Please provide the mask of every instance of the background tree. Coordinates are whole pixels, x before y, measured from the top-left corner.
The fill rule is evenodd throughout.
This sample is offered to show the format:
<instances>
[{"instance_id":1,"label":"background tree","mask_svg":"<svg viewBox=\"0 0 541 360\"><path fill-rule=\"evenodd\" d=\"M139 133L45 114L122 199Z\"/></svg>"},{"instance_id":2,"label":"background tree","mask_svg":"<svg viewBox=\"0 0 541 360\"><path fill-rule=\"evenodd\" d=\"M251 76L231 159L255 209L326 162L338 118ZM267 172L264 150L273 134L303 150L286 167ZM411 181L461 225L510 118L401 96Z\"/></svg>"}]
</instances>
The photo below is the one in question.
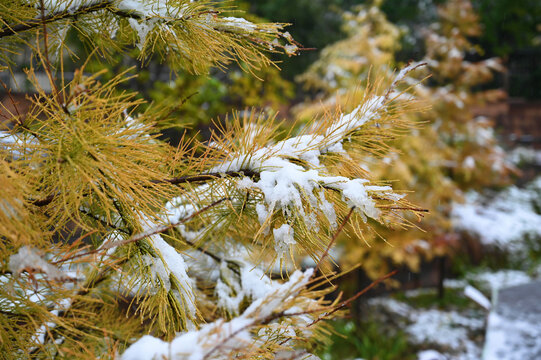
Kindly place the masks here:
<instances>
[{"instance_id":1,"label":"background tree","mask_svg":"<svg viewBox=\"0 0 541 360\"><path fill-rule=\"evenodd\" d=\"M416 203L432 212L417 226L398 232L376 227L376 233L388 242L373 238L358 238L357 243L349 241L343 243L347 250L342 260L347 263L361 262L368 275L375 278L388 271L390 264L397 265L405 264L417 272L421 259L449 253L455 239L449 218L450 206L455 201L461 201L464 191L474 188L503 185L511 169L504 159L504 153L497 143L489 119L474 116L472 111L475 106L503 97L500 90L481 90L480 85L490 81L494 71L503 71L502 65L497 58L473 62L465 59L480 50L469 41L481 34L478 18L469 1L452 0L438 7L438 21L423 29L426 53L418 62L428 64L414 71L402 88L404 97L415 97L429 107L420 115L416 112L411 120L418 124L410 137L397 139L390 144L399 151L382 159L366 160L371 171L377 177L400 180L394 187L415 188L416 192L412 196ZM357 88L359 83L368 83L380 74L389 74L396 65L395 53L401 36L409 36L388 21L381 9L381 1L374 1L371 5L355 8L344 15L344 27L348 37L324 49L321 57L300 78L307 85L320 90L320 100L298 106L298 117L307 118L324 113L335 106L344 107L351 100L351 90ZM357 97L362 98L364 93L358 90Z\"/></svg>"}]
</instances>

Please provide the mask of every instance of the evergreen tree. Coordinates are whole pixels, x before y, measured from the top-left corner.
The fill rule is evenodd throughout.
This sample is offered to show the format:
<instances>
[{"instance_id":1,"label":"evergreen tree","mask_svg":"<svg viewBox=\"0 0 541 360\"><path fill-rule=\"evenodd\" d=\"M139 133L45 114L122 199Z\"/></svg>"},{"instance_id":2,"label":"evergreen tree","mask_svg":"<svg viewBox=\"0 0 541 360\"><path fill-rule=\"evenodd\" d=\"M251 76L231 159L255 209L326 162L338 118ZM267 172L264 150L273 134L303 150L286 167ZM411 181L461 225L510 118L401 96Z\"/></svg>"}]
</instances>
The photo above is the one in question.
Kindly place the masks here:
<instances>
[{"instance_id":1,"label":"evergreen tree","mask_svg":"<svg viewBox=\"0 0 541 360\"><path fill-rule=\"evenodd\" d=\"M275 50L294 55L299 48L281 24L257 24L238 17L224 16L221 7L214 2L179 0L26 0L0 3L0 47L3 72L13 69L20 54L31 54L31 66L25 72L35 91L28 112L19 111L15 99L0 134L0 257L2 264L0 295L0 353L9 358L119 358L123 359L316 358L310 354L326 334L324 320L338 314L351 300L328 302L323 296L333 289L329 281L334 278L323 260L347 221L355 234L369 233L375 224L388 225L402 221L396 216L417 210L387 184L373 181L361 163L367 154L386 151L385 140L409 126L401 112L410 105L397 100L396 87L412 68L404 69L388 88L368 94L351 112L329 114L296 133L279 134L276 125L254 112L239 113L214 133L211 142L203 143L185 138L176 148L159 140L156 125L166 114L158 101L139 111L142 101L121 86L130 78L126 72L105 76L105 70L88 73L84 65L68 80L64 71L66 63L78 55L65 39L75 35L104 62L115 51L134 51L142 62L155 56L172 68L199 73L236 61L255 68L271 64L264 53ZM310 255L318 265L313 269L300 270L295 259ZM46 73L51 91L45 91L39 73Z\"/></svg>"}]
</instances>

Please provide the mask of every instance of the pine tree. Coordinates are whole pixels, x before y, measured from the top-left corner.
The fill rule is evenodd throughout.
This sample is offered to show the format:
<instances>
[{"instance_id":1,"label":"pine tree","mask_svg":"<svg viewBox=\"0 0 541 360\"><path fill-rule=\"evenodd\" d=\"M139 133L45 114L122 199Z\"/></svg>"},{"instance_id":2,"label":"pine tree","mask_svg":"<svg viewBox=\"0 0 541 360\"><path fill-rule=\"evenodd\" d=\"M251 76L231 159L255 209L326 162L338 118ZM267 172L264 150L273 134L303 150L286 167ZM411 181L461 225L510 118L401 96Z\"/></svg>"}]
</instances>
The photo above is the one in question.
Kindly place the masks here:
<instances>
[{"instance_id":1,"label":"pine tree","mask_svg":"<svg viewBox=\"0 0 541 360\"><path fill-rule=\"evenodd\" d=\"M350 113L331 113L303 127L299 133L278 133L278 126L254 111L234 114L231 120L217 129L208 143L184 138L177 148L159 140L158 125L164 111L159 102L149 104L144 112L138 111L142 101L124 87L130 76L127 72L105 76L104 70L89 74L83 64L69 81L63 69L78 56L71 39L75 38L105 63L113 51L134 51L142 62L156 57L172 68L201 73L236 60L255 68L272 64L264 53L275 50L295 55L299 47L280 24L256 24L239 17L223 16L224 9L214 2L179 0L27 0L0 3L2 71L12 71L20 54L31 54L31 65L25 74L35 90L28 113L19 112L15 100L0 135L0 254L2 265L0 296L0 352L8 358L112 358L119 355L121 359L307 358L326 335L325 320L339 314L351 300L326 301L334 276L326 265L329 249L348 221L352 234L368 234L376 224L389 225L400 221L400 215L417 210L387 184L373 181L361 165L367 154L386 151L385 141L409 126L400 114L410 105L397 100L396 86L412 68L404 69L389 87L370 92ZM300 269L297 259L309 256L317 263L315 269ZM46 73L51 91L44 91L37 72Z\"/></svg>"}]
</instances>

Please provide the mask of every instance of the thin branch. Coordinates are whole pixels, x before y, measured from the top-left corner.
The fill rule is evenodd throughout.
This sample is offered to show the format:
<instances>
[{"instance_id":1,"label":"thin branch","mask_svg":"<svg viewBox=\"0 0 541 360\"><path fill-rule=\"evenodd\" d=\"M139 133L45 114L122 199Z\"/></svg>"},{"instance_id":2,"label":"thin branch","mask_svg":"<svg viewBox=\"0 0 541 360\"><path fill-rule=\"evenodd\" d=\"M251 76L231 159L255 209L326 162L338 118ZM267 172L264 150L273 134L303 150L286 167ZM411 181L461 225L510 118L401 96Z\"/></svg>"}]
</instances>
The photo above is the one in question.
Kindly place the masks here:
<instances>
[{"instance_id":1,"label":"thin branch","mask_svg":"<svg viewBox=\"0 0 541 360\"><path fill-rule=\"evenodd\" d=\"M346 224L349 220L352 215L354 210L355 210L355 206L352 206L349 212L342 222L340 226L334 234L333 237L328 245L326 249L315 268L314 275L317 272L325 257L327 256L330 249L332 247L336 240L338 236L342 231Z\"/></svg>"},{"instance_id":2,"label":"thin branch","mask_svg":"<svg viewBox=\"0 0 541 360\"><path fill-rule=\"evenodd\" d=\"M430 210L422 208L408 207L399 207L393 206L379 205L381 206L376 206L381 209L396 210L406 210L416 212L423 212L427 213L431 211Z\"/></svg>"},{"instance_id":3,"label":"thin branch","mask_svg":"<svg viewBox=\"0 0 541 360\"><path fill-rule=\"evenodd\" d=\"M55 80L52 74L50 61L48 49L49 45L48 44L48 39L47 24L44 19L45 19L45 7L44 0L40 0L40 7L43 30L44 53L44 57L42 60L44 64L44 68L46 73L52 89L54 93L54 97L59 104L61 104L58 97L59 96L58 91ZM38 51L39 56L40 55Z\"/></svg>"},{"instance_id":4,"label":"thin branch","mask_svg":"<svg viewBox=\"0 0 541 360\"><path fill-rule=\"evenodd\" d=\"M176 185L185 183L189 183L202 182L214 180L217 178L228 176L229 177L242 177L246 176L252 178L257 177L261 174L255 171L249 170L243 170L239 171L234 171L209 173L183 176L169 179L159 180L151 180L151 182L156 184L163 183L168 183Z\"/></svg>"},{"instance_id":5,"label":"thin branch","mask_svg":"<svg viewBox=\"0 0 541 360\"><path fill-rule=\"evenodd\" d=\"M4 28L0 29L0 38L14 35L19 33L37 28L43 24L46 24L68 18L74 18L81 15L101 10L106 8L112 4L112 0L106 0L85 5L77 9L67 9L63 11L54 13L47 15L42 14L42 16L11 26L7 24Z\"/></svg>"},{"instance_id":6,"label":"thin branch","mask_svg":"<svg viewBox=\"0 0 541 360\"><path fill-rule=\"evenodd\" d=\"M331 311L318 318L308 325L307 328L315 324L336 312L341 309L347 306L354 301L374 287L380 283L393 276L399 271L394 269L393 271L379 278L353 296L343 301L339 304L333 307Z\"/></svg>"},{"instance_id":7,"label":"thin branch","mask_svg":"<svg viewBox=\"0 0 541 360\"><path fill-rule=\"evenodd\" d=\"M78 210L84 214L95 220L99 222L106 227L109 227L113 229L124 233L130 235L129 231L128 231L108 222L104 220L98 216L91 213L83 209Z\"/></svg>"},{"instance_id":8,"label":"thin branch","mask_svg":"<svg viewBox=\"0 0 541 360\"><path fill-rule=\"evenodd\" d=\"M162 184L167 183L175 185L193 183L211 181L223 177L244 177L257 178L261 173L250 170L243 170L241 171L232 171L221 173L208 173L192 175L188 175L169 179L157 180L150 180L151 183L156 184ZM51 194L45 198L36 200L31 200L30 203L36 206L41 207L45 206L51 203L58 194Z\"/></svg>"}]
</instances>

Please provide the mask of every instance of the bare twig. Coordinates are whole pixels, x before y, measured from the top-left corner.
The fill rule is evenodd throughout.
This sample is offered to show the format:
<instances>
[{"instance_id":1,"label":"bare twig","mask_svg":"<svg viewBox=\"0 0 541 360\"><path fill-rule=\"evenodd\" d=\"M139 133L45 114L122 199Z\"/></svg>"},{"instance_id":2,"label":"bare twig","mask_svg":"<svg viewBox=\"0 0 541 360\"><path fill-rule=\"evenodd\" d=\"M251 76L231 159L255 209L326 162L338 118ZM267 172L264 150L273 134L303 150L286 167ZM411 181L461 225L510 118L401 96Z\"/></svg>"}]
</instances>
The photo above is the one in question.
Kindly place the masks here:
<instances>
[{"instance_id":1,"label":"bare twig","mask_svg":"<svg viewBox=\"0 0 541 360\"><path fill-rule=\"evenodd\" d=\"M325 251L321 257L315 268L314 274L316 274L325 257L327 256L330 249L332 247L338 236L342 231L346 224L349 220L352 215L354 210L355 210L355 206L353 206L348 213L337 230L334 234Z\"/></svg>"},{"instance_id":2,"label":"bare twig","mask_svg":"<svg viewBox=\"0 0 541 360\"><path fill-rule=\"evenodd\" d=\"M44 64L44 68L50 83L52 89L54 93L53 95L57 101L59 100L58 95L58 91L55 80L52 74L50 61L48 49L48 39L47 24L45 21L45 5L43 0L40 0L40 5L41 17L43 29L44 55L44 59L42 59Z\"/></svg>"},{"instance_id":3,"label":"bare twig","mask_svg":"<svg viewBox=\"0 0 541 360\"><path fill-rule=\"evenodd\" d=\"M189 183L202 182L214 180L218 178L226 176L231 177L244 177L244 176L253 178L259 176L259 172L257 172L250 170L242 170L240 171L232 171L217 173L219 172L183 176L169 179L159 180L152 180L151 182L156 184L161 183L168 183L176 185L185 183Z\"/></svg>"},{"instance_id":4,"label":"bare twig","mask_svg":"<svg viewBox=\"0 0 541 360\"><path fill-rule=\"evenodd\" d=\"M394 269L393 271L379 278L353 296L343 301L337 305L333 307L331 311L327 313L323 316L319 317L306 327L309 327L317 323L332 314L347 306L374 287L380 283L393 276L399 271Z\"/></svg>"}]
</instances>

